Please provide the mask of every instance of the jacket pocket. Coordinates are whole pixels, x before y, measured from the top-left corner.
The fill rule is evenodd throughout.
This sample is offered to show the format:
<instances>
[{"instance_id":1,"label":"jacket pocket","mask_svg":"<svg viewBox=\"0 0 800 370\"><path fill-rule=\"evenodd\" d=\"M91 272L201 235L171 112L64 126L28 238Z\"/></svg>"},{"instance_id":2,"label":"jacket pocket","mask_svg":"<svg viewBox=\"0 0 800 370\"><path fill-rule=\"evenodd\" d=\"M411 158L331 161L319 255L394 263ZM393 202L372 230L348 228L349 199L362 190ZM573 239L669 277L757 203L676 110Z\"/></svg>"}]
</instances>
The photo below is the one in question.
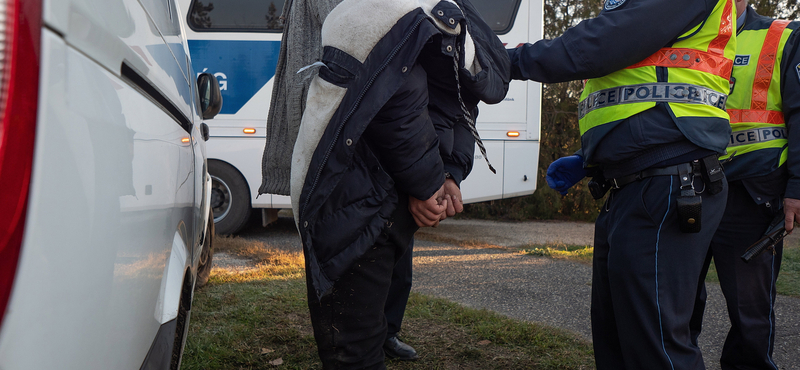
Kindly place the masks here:
<instances>
[{"instance_id":1,"label":"jacket pocket","mask_svg":"<svg viewBox=\"0 0 800 370\"><path fill-rule=\"evenodd\" d=\"M381 167L378 161L367 150L354 155L351 165L329 197L325 205L320 209L319 216L314 223L312 241L319 261L323 264L349 247L365 233L369 224L374 223L376 218L388 219L394 209L394 204L397 198L393 180ZM369 243L375 241L363 241Z\"/></svg>"}]
</instances>

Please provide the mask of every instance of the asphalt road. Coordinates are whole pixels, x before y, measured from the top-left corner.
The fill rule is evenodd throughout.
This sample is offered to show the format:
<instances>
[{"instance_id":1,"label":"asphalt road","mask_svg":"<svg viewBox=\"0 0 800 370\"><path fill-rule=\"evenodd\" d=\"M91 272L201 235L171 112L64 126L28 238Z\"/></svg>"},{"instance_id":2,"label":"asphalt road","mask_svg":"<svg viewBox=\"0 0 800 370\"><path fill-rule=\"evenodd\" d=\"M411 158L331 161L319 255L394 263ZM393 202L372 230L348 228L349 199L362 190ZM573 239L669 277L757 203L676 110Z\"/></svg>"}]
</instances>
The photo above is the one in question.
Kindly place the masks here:
<instances>
[{"instance_id":1,"label":"asphalt road","mask_svg":"<svg viewBox=\"0 0 800 370\"><path fill-rule=\"evenodd\" d=\"M590 317L591 267L586 264L522 255L511 249L535 244L554 243L592 245L593 224L587 223L545 221L512 223L475 220L459 220L447 219L435 229L423 229L418 233L414 253L414 291L444 298L475 308L485 308L517 319L526 320L569 330L591 340ZM775 306L777 325L774 358L780 369L800 369L800 299L779 296ZM708 284L709 297L700 344L708 369L719 369L718 360L720 350L729 326L723 297L717 284ZM241 237L262 240L273 246L289 249L300 249L300 244L292 220L282 217L278 222L266 228L251 227L242 232ZM800 243L800 239L792 234L786 243Z\"/></svg>"}]
</instances>

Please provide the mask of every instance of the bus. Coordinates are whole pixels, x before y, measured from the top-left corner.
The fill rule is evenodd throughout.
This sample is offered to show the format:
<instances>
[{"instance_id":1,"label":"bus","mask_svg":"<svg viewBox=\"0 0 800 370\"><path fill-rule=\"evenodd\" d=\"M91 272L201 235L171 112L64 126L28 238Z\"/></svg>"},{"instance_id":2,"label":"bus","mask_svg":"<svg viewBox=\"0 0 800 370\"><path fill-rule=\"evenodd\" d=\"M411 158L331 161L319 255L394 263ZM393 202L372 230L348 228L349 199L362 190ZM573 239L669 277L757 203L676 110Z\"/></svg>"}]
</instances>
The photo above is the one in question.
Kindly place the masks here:
<instances>
[{"instance_id":1,"label":"bus","mask_svg":"<svg viewBox=\"0 0 800 370\"><path fill-rule=\"evenodd\" d=\"M248 221L252 212L260 210L263 226L275 220L280 209L291 208L290 197L281 195L257 193L261 183L261 162L267 135L266 124L283 27L281 16L284 4L282 0L178 0L187 12L185 16L186 34L191 58L197 73L211 73L218 79L224 103L219 115L209 123L208 170L212 180L212 205L216 229L219 234L236 234ZM473 170L462 184L462 193L465 204L532 194L536 188L539 150L540 126L541 83L528 81L512 81L505 101L492 105L480 104L477 125L489 158L498 173L491 174L480 152L476 148ZM543 32L543 0L470 0L507 48L541 39Z\"/></svg>"}]
</instances>

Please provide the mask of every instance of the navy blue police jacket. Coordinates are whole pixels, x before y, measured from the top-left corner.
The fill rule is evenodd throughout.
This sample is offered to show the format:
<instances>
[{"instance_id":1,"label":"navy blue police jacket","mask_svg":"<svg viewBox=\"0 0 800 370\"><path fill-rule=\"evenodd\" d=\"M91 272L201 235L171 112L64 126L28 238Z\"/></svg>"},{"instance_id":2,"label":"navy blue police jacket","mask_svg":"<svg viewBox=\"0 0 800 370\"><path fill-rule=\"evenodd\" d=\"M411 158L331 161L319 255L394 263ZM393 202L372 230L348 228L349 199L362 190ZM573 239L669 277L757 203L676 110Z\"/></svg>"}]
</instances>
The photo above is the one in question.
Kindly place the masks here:
<instances>
[{"instance_id":1,"label":"navy blue police jacket","mask_svg":"<svg viewBox=\"0 0 800 370\"><path fill-rule=\"evenodd\" d=\"M458 160L458 147L463 146L460 111L453 58L458 52L458 77L467 109L474 111L478 99L493 104L504 99L510 78L510 65L505 48L466 0L345 0L330 13L323 24L323 65L311 84L298 138L293 152L291 193L294 213L305 251L307 271L318 298L328 294L335 283L393 223L392 218L402 198L410 196L423 200L428 199L444 184L444 168L439 137L451 135L453 144L447 161L457 173L467 174L457 168L468 165ZM440 58L450 72L438 74L438 64L428 65L428 58ZM434 90L448 95L449 99L428 99ZM413 237L414 227L405 232L408 242Z\"/></svg>"},{"instance_id":2,"label":"navy blue police jacket","mask_svg":"<svg viewBox=\"0 0 800 370\"><path fill-rule=\"evenodd\" d=\"M606 0L604 8L597 17L585 20L568 30L561 36L551 40L543 40L508 50L512 65L512 78L552 83L601 77L635 64L650 56L662 48L671 46L679 36L690 30L705 20L715 7L717 0ZM622 176L650 167L665 166L698 158L715 153L689 142L674 122L667 109L658 105L624 121L611 130L591 153L583 153L586 164L602 166L607 178ZM671 149L666 153L650 156L641 156L656 147ZM724 131L718 135L728 136Z\"/></svg>"}]
</instances>

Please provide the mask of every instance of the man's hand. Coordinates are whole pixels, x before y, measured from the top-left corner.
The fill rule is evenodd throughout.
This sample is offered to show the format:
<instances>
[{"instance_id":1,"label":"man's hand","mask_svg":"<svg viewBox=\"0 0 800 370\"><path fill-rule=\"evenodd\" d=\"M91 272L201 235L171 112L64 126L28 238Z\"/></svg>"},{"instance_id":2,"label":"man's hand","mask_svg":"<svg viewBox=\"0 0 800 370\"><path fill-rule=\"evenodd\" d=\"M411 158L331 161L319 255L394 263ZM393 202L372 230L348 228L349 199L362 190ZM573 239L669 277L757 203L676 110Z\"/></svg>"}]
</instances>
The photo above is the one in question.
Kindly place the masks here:
<instances>
[{"instance_id":1,"label":"man's hand","mask_svg":"<svg viewBox=\"0 0 800 370\"><path fill-rule=\"evenodd\" d=\"M445 213L448 207L448 201L444 189L444 184L436 193L427 200L420 200L410 195L408 208L414 218L417 225L421 227L431 226L433 227L438 226L439 222L447 217Z\"/></svg>"},{"instance_id":2,"label":"man's hand","mask_svg":"<svg viewBox=\"0 0 800 370\"><path fill-rule=\"evenodd\" d=\"M446 216L451 217L457 213L461 213L464 209L463 205L462 196L459 188L453 179L449 178L445 180L444 188L444 192L448 200L446 214Z\"/></svg>"},{"instance_id":3,"label":"man's hand","mask_svg":"<svg viewBox=\"0 0 800 370\"><path fill-rule=\"evenodd\" d=\"M787 232L791 232L793 230L794 222L800 222L800 200L796 199L788 198L784 198L785 228Z\"/></svg>"}]
</instances>

